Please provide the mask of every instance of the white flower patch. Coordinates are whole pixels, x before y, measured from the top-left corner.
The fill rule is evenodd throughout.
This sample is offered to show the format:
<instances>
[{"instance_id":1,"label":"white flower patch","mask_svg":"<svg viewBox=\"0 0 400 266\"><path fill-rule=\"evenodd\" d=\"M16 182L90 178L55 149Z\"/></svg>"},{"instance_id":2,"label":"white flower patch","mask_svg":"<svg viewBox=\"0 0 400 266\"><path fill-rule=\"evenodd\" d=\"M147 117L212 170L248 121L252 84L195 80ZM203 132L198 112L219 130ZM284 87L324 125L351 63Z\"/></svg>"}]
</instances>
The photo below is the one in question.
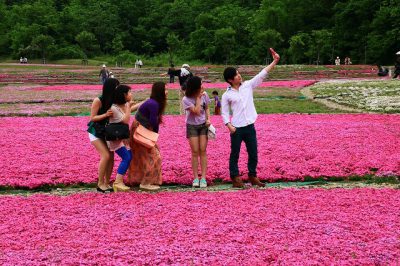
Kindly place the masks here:
<instances>
[{"instance_id":1,"label":"white flower patch","mask_svg":"<svg viewBox=\"0 0 400 266\"><path fill-rule=\"evenodd\" d=\"M368 97L365 101L365 107L368 109L381 109L387 111L400 111L400 96L378 96L376 97Z\"/></svg>"},{"instance_id":2,"label":"white flower patch","mask_svg":"<svg viewBox=\"0 0 400 266\"><path fill-rule=\"evenodd\" d=\"M379 80L377 81L356 81L352 82L334 81L322 82L315 85L310 88L314 94L316 99L325 99L336 103L354 107L368 111L379 112L390 112L388 113L400 112L400 81L394 80Z\"/></svg>"}]
</instances>

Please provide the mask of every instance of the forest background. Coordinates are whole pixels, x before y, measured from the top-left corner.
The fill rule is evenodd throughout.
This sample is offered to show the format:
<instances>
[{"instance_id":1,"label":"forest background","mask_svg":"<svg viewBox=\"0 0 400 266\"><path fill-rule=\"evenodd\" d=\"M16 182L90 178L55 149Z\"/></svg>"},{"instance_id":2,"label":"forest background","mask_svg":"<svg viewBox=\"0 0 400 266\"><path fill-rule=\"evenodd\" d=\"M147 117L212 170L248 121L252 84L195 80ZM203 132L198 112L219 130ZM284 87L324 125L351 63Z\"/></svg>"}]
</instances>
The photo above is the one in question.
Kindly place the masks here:
<instances>
[{"instance_id":1,"label":"forest background","mask_svg":"<svg viewBox=\"0 0 400 266\"><path fill-rule=\"evenodd\" d=\"M49 60L72 59L87 59L104 56L124 64L133 64L137 58L152 58L159 66L173 62L177 59L194 60L206 64L264 64L269 62L267 47L273 47L282 55L282 64L333 64L336 56L344 57L349 56L354 64L393 64L394 55L400 48L400 6L397 0L376 1L372 0L313 1L309 0L182 0L41 0L34 1L22 0L0 0L0 56L2 60L18 59L22 56L30 58L45 58Z\"/></svg>"}]
</instances>

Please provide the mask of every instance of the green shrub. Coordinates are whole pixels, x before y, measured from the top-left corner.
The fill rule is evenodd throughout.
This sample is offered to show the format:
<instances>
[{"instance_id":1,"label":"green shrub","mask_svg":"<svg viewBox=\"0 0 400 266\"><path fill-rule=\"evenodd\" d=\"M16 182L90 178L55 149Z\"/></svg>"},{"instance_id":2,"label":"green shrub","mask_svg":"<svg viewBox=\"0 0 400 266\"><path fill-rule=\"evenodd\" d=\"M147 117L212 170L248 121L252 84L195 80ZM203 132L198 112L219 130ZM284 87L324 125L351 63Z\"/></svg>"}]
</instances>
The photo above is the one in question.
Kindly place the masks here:
<instances>
[{"instance_id":1,"label":"green shrub","mask_svg":"<svg viewBox=\"0 0 400 266\"><path fill-rule=\"evenodd\" d=\"M68 46L56 50L56 51L52 53L51 58L52 60L67 59L83 59L84 55L83 51L78 47L76 46Z\"/></svg>"}]
</instances>

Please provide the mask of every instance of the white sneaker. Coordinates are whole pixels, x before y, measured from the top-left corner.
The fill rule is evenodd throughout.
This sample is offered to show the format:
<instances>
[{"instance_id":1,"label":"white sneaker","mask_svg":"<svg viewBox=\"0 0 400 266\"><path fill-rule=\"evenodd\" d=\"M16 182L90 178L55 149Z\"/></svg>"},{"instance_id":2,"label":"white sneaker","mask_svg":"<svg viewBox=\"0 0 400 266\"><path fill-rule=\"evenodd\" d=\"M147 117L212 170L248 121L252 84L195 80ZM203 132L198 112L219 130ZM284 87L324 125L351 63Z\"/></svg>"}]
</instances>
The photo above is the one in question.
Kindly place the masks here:
<instances>
[{"instance_id":1,"label":"white sneaker","mask_svg":"<svg viewBox=\"0 0 400 266\"><path fill-rule=\"evenodd\" d=\"M159 190L160 188L160 186L158 185L151 185L155 190Z\"/></svg>"},{"instance_id":2,"label":"white sneaker","mask_svg":"<svg viewBox=\"0 0 400 266\"><path fill-rule=\"evenodd\" d=\"M201 178L199 186L201 187L199 188L206 188L207 187L207 183L205 178Z\"/></svg>"},{"instance_id":3,"label":"white sneaker","mask_svg":"<svg viewBox=\"0 0 400 266\"><path fill-rule=\"evenodd\" d=\"M192 187L200 187L200 182L198 178L197 178L193 180Z\"/></svg>"}]
</instances>

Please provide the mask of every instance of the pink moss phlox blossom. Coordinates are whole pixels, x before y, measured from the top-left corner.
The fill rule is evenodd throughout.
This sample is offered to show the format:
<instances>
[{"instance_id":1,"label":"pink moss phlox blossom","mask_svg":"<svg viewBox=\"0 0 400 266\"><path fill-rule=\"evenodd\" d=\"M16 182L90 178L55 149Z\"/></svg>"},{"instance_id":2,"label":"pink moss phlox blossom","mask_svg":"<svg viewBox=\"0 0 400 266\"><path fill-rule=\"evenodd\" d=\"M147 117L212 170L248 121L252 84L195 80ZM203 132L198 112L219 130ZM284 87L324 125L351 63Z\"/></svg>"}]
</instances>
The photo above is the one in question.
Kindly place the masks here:
<instances>
[{"instance_id":1,"label":"pink moss phlox blossom","mask_svg":"<svg viewBox=\"0 0 400 266\"><path fill-rule=\"evenodd\" d=\"M308 177L345 177L359 175L389 173L400 176L400 154L398 150L400 143L400 120L398 115L361 114L329 115L278 115L259 115L256 125L258 141L258 175L262 180L273 181L298 181ZM0 119L0 143L2 150L0 161L0 186L25 187L33 188L43 185L88 183L96 182L99 157L94 148L90 143L86 132L88 117L6 117ZM172 116L166 115L165 120L160 129L159 145L161 150L163 177L165 183L191 184L192 179L189 144L185 136L185 127L184 116ZM217 129L217 140L208 142L208 167L207 178L210 182L215 179L230 180L228 165L230 150L230 136L220 116L212 116L211 121ZM247 154L243 143L239 163L240 171L247 177ZM118 156L116 156L116 165L118 165Z\"/></svg>"},{"instance_id":2,"label":"pink moss phlox blossom","mask_svg":"<svg viewBox=\"0 0 400 266\"><path fill-rule=\"evenodd\" d=\"M5 265L191 265L362 265L397 265L400 252L400 191L395 189L279 189L251 190L227 192L140 193L116 193L110 194L86 193L67 196L36 195L28 197L0 196L0 264Z\"/></svg>"},{"instance_id":3,"label":"pink moss phlox blossom","mask_svg":"<svg viewBox=\"0 0 400 266\"><path fill-rule=\"evenodd\" d=\"M280 87L299 88L307 86L314 84L317 80L292 80L290 81L270 81L264 82L258 87ZM45 90L67 90L65 91L74 90L97 90L101 91L102 85L92 85L74 84L69 85L58 85L39 87L33 88L32 90L40 91ZM224 89L227 87L227 83L222 82L220 83L203 83L204 88L217 88ZM151 89L152 84L130 84L132 90L138 90ZM169 89L180 89L180 85L177 83L169 84L168 82L167 87Z\"/></svg>"}]
</instances>

